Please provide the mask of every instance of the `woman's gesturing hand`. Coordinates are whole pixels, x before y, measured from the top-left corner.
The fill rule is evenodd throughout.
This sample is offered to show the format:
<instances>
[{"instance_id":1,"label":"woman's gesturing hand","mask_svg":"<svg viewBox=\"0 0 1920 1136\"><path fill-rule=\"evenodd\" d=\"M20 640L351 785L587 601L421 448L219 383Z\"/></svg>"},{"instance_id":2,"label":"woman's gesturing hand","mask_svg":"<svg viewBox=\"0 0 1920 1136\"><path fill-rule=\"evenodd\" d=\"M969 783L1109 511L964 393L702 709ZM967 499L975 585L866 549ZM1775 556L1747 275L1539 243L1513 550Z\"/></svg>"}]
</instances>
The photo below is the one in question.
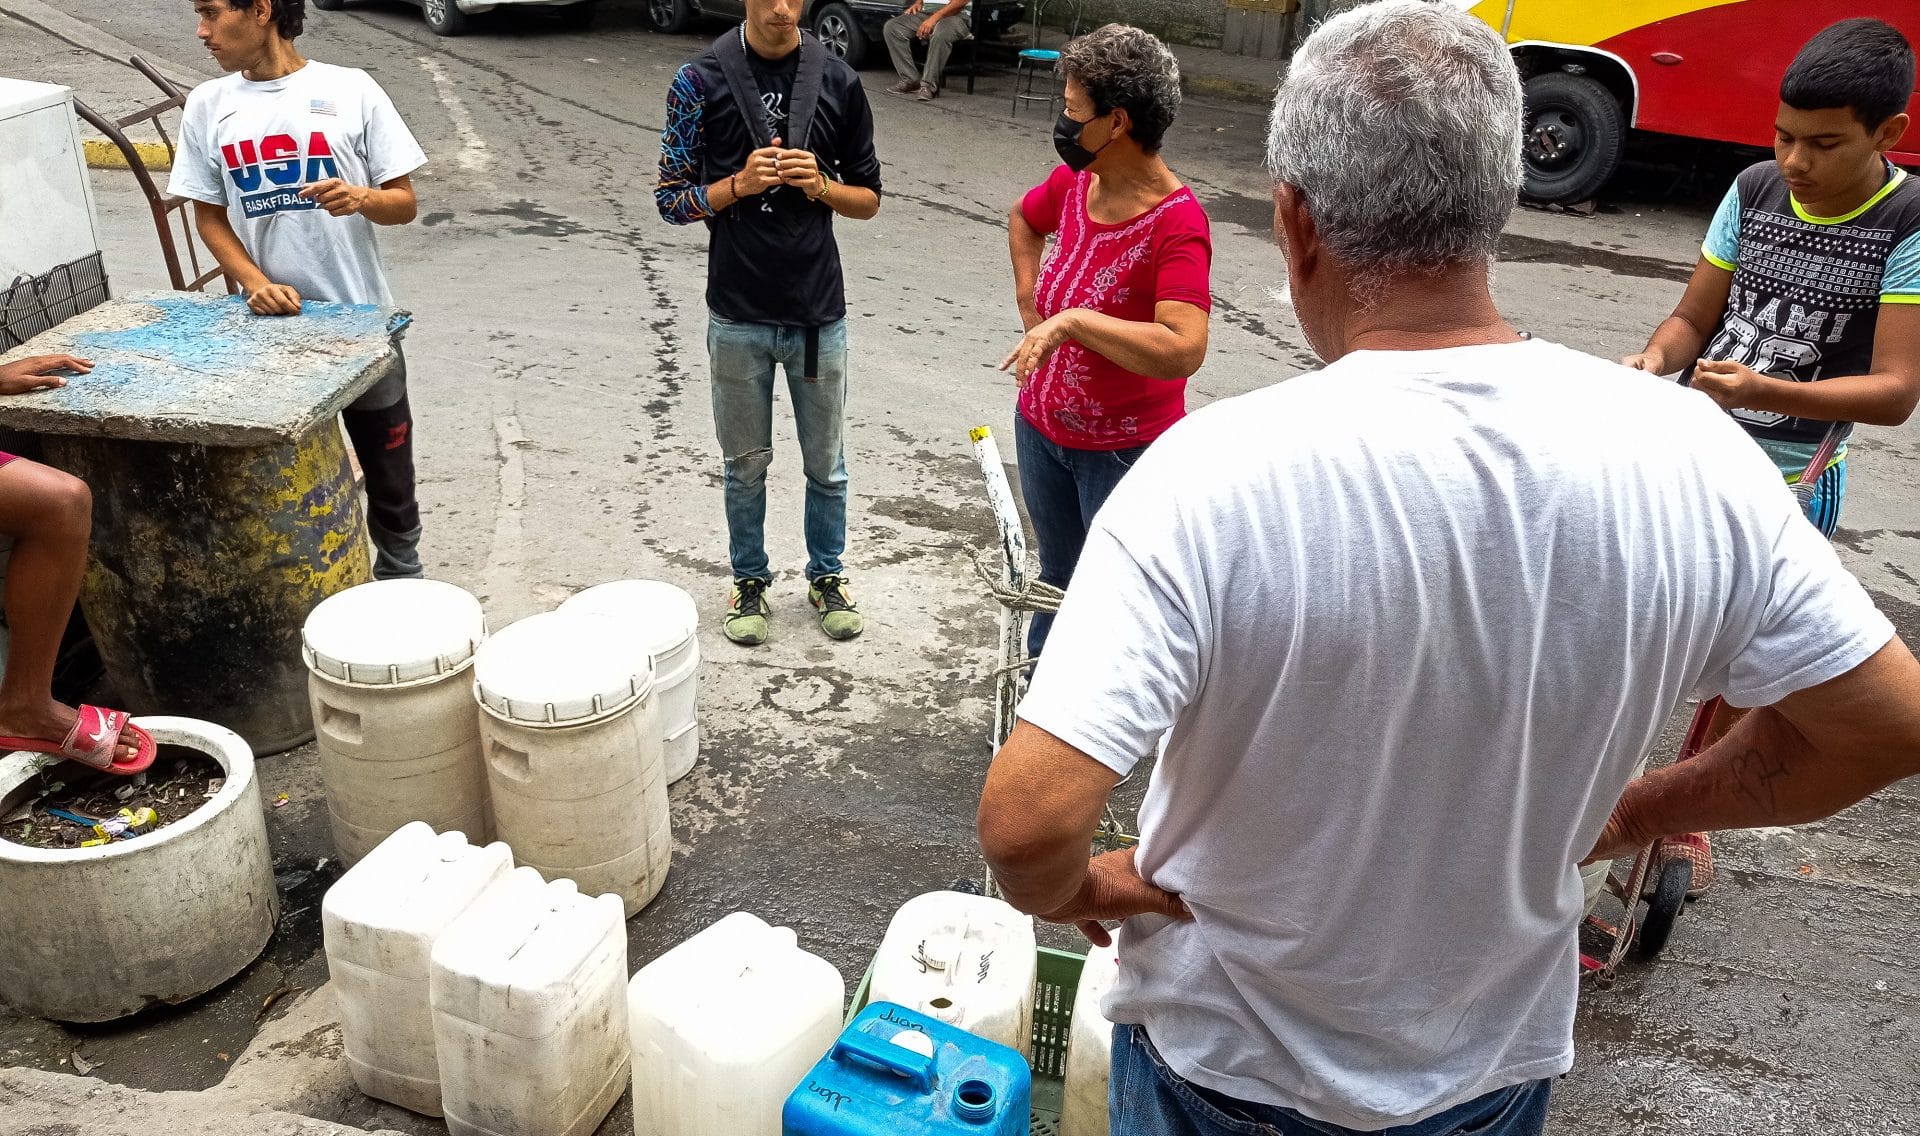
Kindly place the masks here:
<instances>
[{"instance_id":1,"label":"woman's gesturing hand","mask_svg":"<svg viewBox=\"0 0 1920 1136\"><path fill-rule=\"evenodd\" d=\"M1055 350L1072 337L1073 322L1078 313L1078 309L1069 309L1040 322L1028 330L1024 337L1002 362L1000 370L1014 370L1018 385L1024 387L1029 378L1044 366Z\"/></svg>"}]
</instances>

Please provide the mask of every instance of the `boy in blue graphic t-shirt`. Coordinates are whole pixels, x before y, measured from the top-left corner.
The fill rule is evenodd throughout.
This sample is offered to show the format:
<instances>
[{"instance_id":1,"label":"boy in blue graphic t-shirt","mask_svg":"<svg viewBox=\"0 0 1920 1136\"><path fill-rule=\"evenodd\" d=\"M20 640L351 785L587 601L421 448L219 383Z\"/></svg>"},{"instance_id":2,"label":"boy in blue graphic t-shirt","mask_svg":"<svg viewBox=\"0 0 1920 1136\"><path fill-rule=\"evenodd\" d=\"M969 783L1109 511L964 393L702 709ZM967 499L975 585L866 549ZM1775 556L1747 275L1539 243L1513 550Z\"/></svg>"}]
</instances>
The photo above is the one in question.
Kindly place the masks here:
<instances>
[{"instance_id":1,"label":"boy in blue graphic t-shirt","mask_svg":"<svg viewBox=\"0 0 1920 1136\"><path fill-rule=\"evenodd\" d=\"M1920 181L1886 160L1910 124L1905 109L1915 90L1915 53L1899 31L1876 19L1843 20L1819 33L1799 52L1783 79L1773 162L1756 164L1739 175L1714 216L1698 265L1680 303L1641 353L1622 362L1660 375L1691 367L1685 380L1729 411L1773 458L1789 483L1796 483L1831 428L1842 444L1816 484L1809 516L1829 537L1837 526L1846 473L1845 437L1855 421L1890 426L1905 422L1920 399Z\"/></svg>"},{"instance_id":2,"label":"boy in blue graphic t-shirt","mask_svg":"<svg viewBox=\"0 0 1920 1136\"><path fill-rule=\"evenodd\" d=\"M1683 380L1725 408L1772 458L1788 484L1797 484L1831 432L1839 444L1815 481L1807 508L1809 519L1829 538L1837 527L1846 481L1846 439L1854 422L1893 426L1905 422L1920 400L1920 182L1885 158L1909 127L1906 106L1915 89L1915 52L1900 33L1884 22L1864 17L1835 23L1807 42L1783 76L1774 159L1741 172L1714 216L1696 269L1677 309L1658 327L1644 351L1622 362L1661 375L1688 368ZM1669 840L1668 849L1693 863L1692 896L1704 892L1713 880L1713 860L1705 833ZM1729 730L1739 714L1722 706L1710 728L1710 742Z\"/></svg>"}]
</instances>

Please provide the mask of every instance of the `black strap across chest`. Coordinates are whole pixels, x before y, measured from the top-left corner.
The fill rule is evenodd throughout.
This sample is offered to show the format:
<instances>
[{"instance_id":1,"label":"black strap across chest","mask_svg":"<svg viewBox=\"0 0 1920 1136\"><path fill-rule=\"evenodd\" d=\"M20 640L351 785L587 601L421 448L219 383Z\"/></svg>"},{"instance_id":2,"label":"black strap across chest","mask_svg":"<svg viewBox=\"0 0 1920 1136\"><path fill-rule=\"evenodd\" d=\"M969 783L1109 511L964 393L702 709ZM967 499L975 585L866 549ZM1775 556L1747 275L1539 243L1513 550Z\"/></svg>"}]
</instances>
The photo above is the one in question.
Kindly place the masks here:
<instances>
[{"instance_id":1,"label":"black strap across chest","mask_svg":"<svg viewBox=\"0 0 1920 1136\"><path fill-rule=\"evenodd\" d=\"M738 29L722 35L713 43L716 57L754 148L764 148L772 144L764 102L750 66L743 23ZM811 124L819 102L824 80L826 53L823 45L809 33L802 30L797 71L788 114L787 136L782 139L783 148L807 150Z\"/></svg>"}]
</instances>

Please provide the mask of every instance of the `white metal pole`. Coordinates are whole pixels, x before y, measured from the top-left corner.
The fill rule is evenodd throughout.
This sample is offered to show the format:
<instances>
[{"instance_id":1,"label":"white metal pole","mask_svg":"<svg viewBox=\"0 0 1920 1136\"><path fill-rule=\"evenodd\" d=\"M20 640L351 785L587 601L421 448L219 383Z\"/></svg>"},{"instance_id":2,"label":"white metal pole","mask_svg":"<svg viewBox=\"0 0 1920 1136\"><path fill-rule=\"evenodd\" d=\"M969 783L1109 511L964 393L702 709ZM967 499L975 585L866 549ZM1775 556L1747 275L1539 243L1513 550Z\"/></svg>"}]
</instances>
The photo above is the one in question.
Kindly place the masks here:
<instances>
[{"instance_id":1,"label":"white metal pole","mask_svg":"<svg viewBox=\"0 0 1920 1136\"><path fill-rule=\"evenodd\" d=\"M1028 583L1025 533L995 440L989 428L981 425L970 432L1000 536L1002 557L1001 581L1012 594L1024 592ZM1013 666L1025 657L1026 613L1002 604L1000 614L1000 672L996 682L992 748L995 753L1013 729L1017 705L1024 686L1024 673Z\"/></svg>"}]
</instances>

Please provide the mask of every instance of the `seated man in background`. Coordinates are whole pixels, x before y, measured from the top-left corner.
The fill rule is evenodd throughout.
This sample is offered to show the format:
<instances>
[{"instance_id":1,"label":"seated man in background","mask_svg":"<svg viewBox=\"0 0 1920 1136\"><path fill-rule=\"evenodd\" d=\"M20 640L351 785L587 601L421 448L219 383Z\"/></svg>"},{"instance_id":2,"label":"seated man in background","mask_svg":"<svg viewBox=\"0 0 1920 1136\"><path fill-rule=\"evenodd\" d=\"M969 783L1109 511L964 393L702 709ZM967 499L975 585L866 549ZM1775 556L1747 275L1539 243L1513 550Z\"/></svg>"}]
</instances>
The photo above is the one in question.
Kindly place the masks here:
<instances>
[{"instance_id":1,"label":"seated man in background","mask_svg":"<svg viewBox=\"0 0 1920 1136\"><path fill-rule=\"evenodd\" d=\"M899 80L888 88L889 93L929 101L937 97L943 79L945 66L955 43L972 38L972 8L969 0L911 0L903 12L888 21L883 33ZM925 69L915 68L912 44L916 38L927 43Z\"/></svg>"}]
</instances>

